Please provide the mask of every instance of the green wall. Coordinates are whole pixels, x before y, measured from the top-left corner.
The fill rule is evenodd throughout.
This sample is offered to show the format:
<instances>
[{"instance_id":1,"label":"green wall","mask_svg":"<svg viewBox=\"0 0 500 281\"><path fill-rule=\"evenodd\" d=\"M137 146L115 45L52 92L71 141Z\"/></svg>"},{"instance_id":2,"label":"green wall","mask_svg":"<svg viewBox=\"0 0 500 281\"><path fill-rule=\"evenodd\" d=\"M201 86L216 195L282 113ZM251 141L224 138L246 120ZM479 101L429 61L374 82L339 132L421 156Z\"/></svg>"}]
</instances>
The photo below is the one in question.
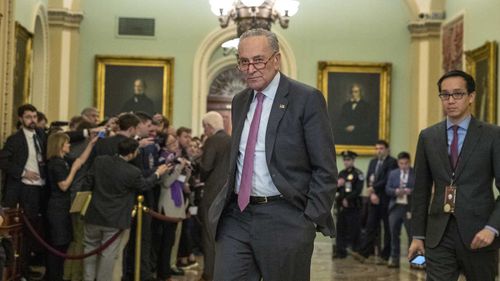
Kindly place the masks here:
<instances>
[{"instance_id":1,"label":"green wall","mask_svg":"<svg viewBox=\"0 0 500 281\"><path fill-rule=\"evenodd\" d=\"M298 79L312 86L317 86L317 63L321 60L379 62L389 62L393 63L391 99L391 141L394 153L409 149L407 145L409 132L406 125L411 117L406 114L409 108L409 57L410 35L407 30L408 12L405 1L383 0L379 1L367 0L324 0L306 1L302 0L300 4L299 12L291 19L289 28L284 30L275 23L273 30L283 35L289 43L297 59ZM88 0L81 3L84 17L81 27L80 68L78 101L82 108L93 103L94 83L94 55L166 56L175 58L174 75L174 106L173 121L175 126L191 126L192 77L193 59L199 45L208 33L219 28L217 18L210 12L208 0L106 0L106 6L102 1ZM157 34L155 39L141 39L119 38L115 36L117 16L152 17L156 18ZM367 166L367 159L358 159L358 166L364 170Z\"/></svg>"}]
</instances>

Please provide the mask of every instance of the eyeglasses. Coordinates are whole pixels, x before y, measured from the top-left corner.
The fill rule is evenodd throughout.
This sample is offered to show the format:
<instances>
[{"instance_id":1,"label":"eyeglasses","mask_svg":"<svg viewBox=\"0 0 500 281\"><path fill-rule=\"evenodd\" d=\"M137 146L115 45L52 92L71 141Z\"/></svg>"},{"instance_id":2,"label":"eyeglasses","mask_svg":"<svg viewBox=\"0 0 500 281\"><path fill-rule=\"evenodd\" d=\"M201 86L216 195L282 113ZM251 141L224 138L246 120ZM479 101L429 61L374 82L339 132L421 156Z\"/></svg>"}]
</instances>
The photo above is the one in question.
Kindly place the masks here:
<instances>
[{"instance_id":1,"label":"eyeglasses","mask_svg":"<svg viewBox=\"0 0 500 281\"><path fill-rule=\"evenodd\" d=\"M447 101L451 98L449 97L453 97L454 100L461 100L465 95L469 95L468 94L467 92L455 92L453 93L441 93L438 95L441 100L443 101Z\"/></svg>"},{"instance_id":2,"label":"eyeglasses","mask_svg":"<svg viewBox=\"0 0 500 281\"><path fill-rule=\"evenodd\" d=\"M256 61L252 62L239 60L238 63L237 67L240 71L244 72L248 71L251 65L257 70L261 70L265 68L267 64L277 53L278 52L274 52L267 60L257 59Z\"/></svg>"}]
</instances>

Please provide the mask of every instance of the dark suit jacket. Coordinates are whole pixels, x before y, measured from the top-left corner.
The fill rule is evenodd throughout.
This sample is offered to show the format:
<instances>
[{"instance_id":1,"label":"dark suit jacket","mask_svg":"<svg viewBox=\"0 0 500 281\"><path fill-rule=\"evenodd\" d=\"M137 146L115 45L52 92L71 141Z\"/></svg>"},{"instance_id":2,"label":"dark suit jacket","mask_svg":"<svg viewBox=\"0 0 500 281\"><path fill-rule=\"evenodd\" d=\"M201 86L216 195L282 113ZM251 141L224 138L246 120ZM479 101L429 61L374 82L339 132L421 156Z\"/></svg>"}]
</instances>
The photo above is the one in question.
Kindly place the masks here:
<instances>
[{"instance_id":1,"label":"dark suit jacket","mask_svg":"<svg viewBox=\"0 0 500 281\"><path fill-rule=\"evenodd\" d=\"M472 118L461 151L455 173L455 182L457 187L454 217L455 216L459 232L464 244L469 248L474 235L488 225L500 231L500 198L495 199L492 187L494 178L496 183L497 189L500 188L500 127L488 124ZM434 248L438 245L445 231L450 215L443 212L445 186L449 185L452 172L447 146L446 123L445 121L423 130L420 134L416 154L416 181L413 193L412 212L412 235L425 237L426 247ZM497 236L492 244L484 249L498 248L500 244ZM431 195L434 186L434 196Z\"/></svg>"},{"instance_id":2,"label":"dark suit jacket","mask_svg":"<svg viewBox=\"0 0 500 281\"><path fill-rule=\"evenodd\" d=\"M122 229L130 228L131 220L131 213L135 200L136 192L151 189L159 181L154 173L149 178L144 178L140 169L118 156L103 155L96 158L88 175L86 185L93 187L92 198L85 216L85 222L97 225Z\"/></svg>"},{"instance_id":3,"label":"dark suit jacket","mask_svg":"<svg viewBox=\"0 0 500 281\"><path fill-rule=\"evenodd\" d=\"M374 158L370 161L368 169L366 181L369 183L371 175L375 175L375 180L373 184L374 189L376 194L380 199L381 204L388 204L389 200L385 191L385 189L390 171L394 170L394 169L398 168L397 161L396 159L389 155L385 159L379 169L376 174L375 172L376 166L379 158Z\"/></svg>"},{"instance_id":4,"label":"dark suit jacket","mask_svg":"<svg viewBox=\"0 0 500 281\"><path fill-rule=\"evenodd\" d=\"M396 204L396 199L397 197L395 192L397 188L401 187L401 179L400 181L401 174L401 170L399 168L392 170L389 174L389 175L385 190L387 195L390 199L389 206L389 212ZM406 185L406 187L412 189L414 188L415 180L415 172L413 168L410 168L408 178ZM409 205L411 202L411 196L410 194L407 198Z\"/></svg>"},{"instance_id":5,"label":"dark suit jacket","mask_svg":"<svg viewBox=\"0 0 500 281\"><path fill-rule=\"evenodd\" d=\"M200 162L201 176L201 181L205 183L202 201L202 206L208 208L215 198L219 191L227 180L228 175L229 157L231 142L231 138L224 130L220 130L208 138L205 142L203 149L203 154Z\"/></svg>"},{"instance_id":6,"label":"dark suit jacket","mask_svg":"<svg viewBox=\"0 0 500 281\"><path fill-rule=\"evenodd\" d=\"M7 178L6 181L6 189L4 193L5 197L5 207L14 207L19 201L20 191L18 187L21 183L22 174L29 156L28 144L23 130L19 128L19 130L7 138L6 142L1 152L2 156L1 158L7 159L9 161L0 161L0 169L4 170ZM43 129L35 129L35 132L38 137L42 151L42 156L45 158L46 151L47 135ZM84 139L83 132L66 132L70 138L70 143ZM42 176L45 175L45 166L39 166L40 172Z\"/></svg>"},{"instance_id":7,"label":"dark suit jacket","mask_svg":"<svg viewBox=\"0 0 500 281\"><path fill-rule=\"evenodd\" d=\"M333 204L337 180L337 169L335 159L335 149L324 97L321 92L311 87L290 79L281 74L278 89L272 107L268 122L266 134L266 158L269 171L275 185L286 200L304 212L305 216L313 221L324 235L333 236L335 231L331 210ZM239 152L240 140L246 116L253 98L253 90L247 89L235 96L232 102L232 114L233 128L228 183L218 195L209 212L210 227L215 231L220 216L234 191L236 174L236 164Z\"/></svg>"}]
</instances>

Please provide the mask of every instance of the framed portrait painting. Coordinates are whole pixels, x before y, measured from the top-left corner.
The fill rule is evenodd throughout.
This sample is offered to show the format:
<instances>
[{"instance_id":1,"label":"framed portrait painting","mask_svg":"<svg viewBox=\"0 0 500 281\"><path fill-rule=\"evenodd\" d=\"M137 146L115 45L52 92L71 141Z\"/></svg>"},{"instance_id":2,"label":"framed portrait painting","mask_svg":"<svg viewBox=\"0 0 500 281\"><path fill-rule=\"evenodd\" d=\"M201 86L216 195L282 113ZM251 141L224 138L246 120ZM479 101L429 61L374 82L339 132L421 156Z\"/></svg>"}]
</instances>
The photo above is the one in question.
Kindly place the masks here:
<instances>
[{"instance_id":1,"label":"framed portrait painting","mask_svg":"<svg viewBox=\"0 0 500 281\"><path fill-rule=\"evenodd\" d=\"M485 44L473 50L466 51L466 62L467 72L473 76L476 83L476 95L474 103L472 105L472 114L477 118L488 123L496 124L497 116L497 42L486 42Z\"/></svg>"},{"instance_id":2,"label":"framed portrait painting","mask_svg":"<svg viewBox=\"0 0 500 281\"><path fill-rule=\"evenodd\" d=\"M172 120L172 112L173 66L174 62L173 58L126 57L118 56L96 56L96 88L95 103L101 114L101 118L113 116L123 112L133 112L140 111L145 112L151 115L160 113Z\"/></svg>"},{"instance_id":3,"label":"framed portrait painting","mask_svg":"<svg viewBox=\"0 0 500 281\"><path fill-rule=\"evenodd\" d=\"M393 66L389 63L353 63L320 61L318 65L318 87L323 93L327 101L328 110L336 144L336 149L339 153L344 150L351 150L361 155L370 155L375 154L374 145L378 139L389 140L390 96L391 70Z\"/></svg>"}]
</instances>

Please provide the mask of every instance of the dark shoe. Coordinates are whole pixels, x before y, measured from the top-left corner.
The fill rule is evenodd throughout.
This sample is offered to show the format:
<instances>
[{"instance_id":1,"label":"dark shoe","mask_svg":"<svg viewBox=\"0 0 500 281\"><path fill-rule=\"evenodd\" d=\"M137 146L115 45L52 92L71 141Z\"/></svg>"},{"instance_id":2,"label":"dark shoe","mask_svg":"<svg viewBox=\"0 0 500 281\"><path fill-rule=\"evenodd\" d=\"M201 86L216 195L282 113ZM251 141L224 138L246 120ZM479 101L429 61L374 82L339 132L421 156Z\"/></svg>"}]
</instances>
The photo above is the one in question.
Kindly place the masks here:
<instances>
[{"instance_id":1,"label":"dark shoe","mask_svg":"<svg viewBox=\"0 0 500 281\"><path fill-rule=\"evenodd\" d=\"M360 263L364 263L366 259L366 257L365 257L361 254L357 252L353 251L351 254L355 260L359 261Z\"/></svg>"},{"instance_id":2,"label":"dark shoe","mask_svg":"<svg viewBox=\"0 0 500 281\"><path fill-rule=\"evenodd\" d=\"M175 276L181 276L185 275L185 274L184 270L176 267L172 267L171 270L171 274Z\"/></svg>"}]
</instances>

